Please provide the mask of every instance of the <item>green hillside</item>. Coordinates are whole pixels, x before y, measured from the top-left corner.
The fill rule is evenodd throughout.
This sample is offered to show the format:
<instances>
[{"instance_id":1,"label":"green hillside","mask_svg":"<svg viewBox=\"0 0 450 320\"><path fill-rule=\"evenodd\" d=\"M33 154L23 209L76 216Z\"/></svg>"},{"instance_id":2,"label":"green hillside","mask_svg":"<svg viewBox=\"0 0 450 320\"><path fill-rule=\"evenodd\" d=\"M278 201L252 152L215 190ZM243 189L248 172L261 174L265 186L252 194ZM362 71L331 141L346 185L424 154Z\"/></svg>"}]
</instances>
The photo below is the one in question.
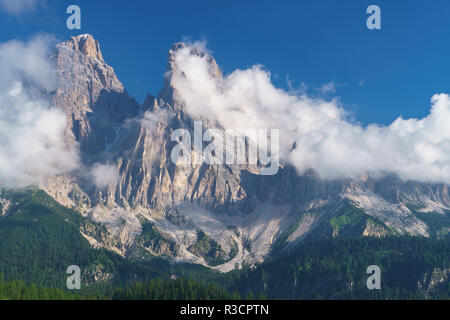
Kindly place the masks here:
<instances>
[{"instance_id":1,"label":"green hillside","mask_svg":"<svg viewBox=\"0 0 450 320\"><path fill-rule=\"evenodd\" d=\"M82 281L92 286L90 279L94 278L92 274L103 276L108 283L123 284L157 278L169 279L173 275L190 277L196 279L212 272L208 269L194 265L173 265L162 259L157 258L145 263L126 260L114 253L104 249L94 249L80 233L80 225L84 223L93 224L77 212L66 208L60 205L44 192L36 189L26 189L19 191L2 191L0 195L1 199L8 199L10 206L5 216L0 218L0 272L6 280L14 280L18 279L44 286L59 288L65 288L67 276L66 271L69 265L78 265L82 271Z\"/></svg>"}]
</instances>

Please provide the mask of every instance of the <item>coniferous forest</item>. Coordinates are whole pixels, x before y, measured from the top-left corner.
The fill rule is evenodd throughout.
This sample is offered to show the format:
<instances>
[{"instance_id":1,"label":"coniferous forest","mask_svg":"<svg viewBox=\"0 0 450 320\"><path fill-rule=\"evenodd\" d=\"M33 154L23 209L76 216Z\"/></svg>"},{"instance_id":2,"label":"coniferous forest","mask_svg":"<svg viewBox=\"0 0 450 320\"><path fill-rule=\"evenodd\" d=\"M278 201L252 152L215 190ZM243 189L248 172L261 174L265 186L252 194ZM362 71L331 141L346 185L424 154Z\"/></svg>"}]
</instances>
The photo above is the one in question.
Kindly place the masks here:
<instances>
[{"instance_id":1,"label":"coniferous forest","mask_svg":"<svg viewBox=\"0 0 450 320\"><path fill-rule=\"evenodd\" d=\"M45 285L36 285L33 278L22 280L14 280L2 277L0 281L0 299L101 299L164 300L197 299L201 300L246 299L448 299L450 291L450 284L448 280L448 271L450 263L450 240L434 240L406 237L379 239L371 238L326 240L303 245L290 252L286 252L255 267L249 267L226 274L221 274L189 265L163 266L161 261L162 271L169 267L171 272L164 274L151 273L153 266L143 265L127 270L127 276L99 284L84 284L81 290L70 291L60 284L66 279ZM382 290L368 290L366 286L368 260L382 267ZM169 279L169 273L185 270L185 278ZM128 268L123 261L116 271L119 276L122 268ZM144 270L151 271L148 275Z\"/></svg>"},{"instance_id":2,"label":"coniferous forest","mask_svg":"<svg viewBox=\"0 0 450 320\"><path fill-rule=\"evenodd\" d=\"M16 213L1 218L0 226L0 299L152 299L156 300L179 299L406 299L448 299L450 295L450 239L401 236L347 238L343 237L303 242L287 250L275 251L263 264L246 266L242 269L223 274L198 265L172 263L162 258L155 258L144 261L124 258L108 250L93 248L80 233L79 226L87 222L81 215L58 204L43 192L35 189L28 189L10 195ZM66 270L69 265L78 265L82 271L82 290L68 290L66 286L67 275ZM366 270L369 265L378 265L381 269L381 290L368 290L366 286L367 275Z\"/></svg>"}]
</instances>

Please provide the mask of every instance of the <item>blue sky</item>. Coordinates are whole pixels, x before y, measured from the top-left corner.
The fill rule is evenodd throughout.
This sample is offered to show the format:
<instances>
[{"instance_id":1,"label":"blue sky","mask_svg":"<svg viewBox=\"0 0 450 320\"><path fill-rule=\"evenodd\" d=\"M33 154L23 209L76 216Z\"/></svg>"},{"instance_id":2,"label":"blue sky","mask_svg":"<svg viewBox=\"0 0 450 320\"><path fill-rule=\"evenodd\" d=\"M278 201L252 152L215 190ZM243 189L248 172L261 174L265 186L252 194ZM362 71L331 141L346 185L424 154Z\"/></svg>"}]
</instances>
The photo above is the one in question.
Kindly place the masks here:
<instances>
[{"instance_id":1,"label":"blue sky","mask_svg":"<svg viewBox=\"0 0 450 320\"><path fill-rule=\"evenodd\" d=\"M39 32L52 33L62 40L80 33L91 33L100 41L105 59L113 67L131 95L142 101L147 91L155 94L161 89L166 65L167 52L172 43L187 37L193 40L205 40L225 73L261 64L271 71L274 83L279 87L288 88L288 82L298 90L303 83L315 94L322 85L333 81L336 85L336 93L327 95L340 97L346 109L353 112L357 120L365 124L377 122L385 125L401 115L406 118L424 116L429 113L430 97L436 93L450 93L450 40L450 2L445 0L383 1L338 1L326 0L292 1L242 0L213 1L193 0L188 1L100 0L81 1L47 0L32 10L16 15L0 12L0 42L15 39L27 39ZM82 31L66 30L66 7L71 4L80 5L82 12ZM379 5L382 13L382 30L371 30L366 29L366 8L373 3Z\"/></svg>"}]
</instances>

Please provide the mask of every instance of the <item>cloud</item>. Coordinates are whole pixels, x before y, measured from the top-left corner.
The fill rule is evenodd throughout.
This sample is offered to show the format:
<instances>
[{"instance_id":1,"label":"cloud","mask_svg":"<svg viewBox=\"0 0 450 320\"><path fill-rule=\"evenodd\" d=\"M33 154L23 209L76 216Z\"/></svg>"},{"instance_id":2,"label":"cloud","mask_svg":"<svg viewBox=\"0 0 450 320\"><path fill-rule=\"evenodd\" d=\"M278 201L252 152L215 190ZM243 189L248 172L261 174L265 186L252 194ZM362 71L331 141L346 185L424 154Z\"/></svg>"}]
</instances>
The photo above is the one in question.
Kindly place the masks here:
<instances>
[{"instance_id":1,"label":"cloud","mask_svg":"<svg viewBox=\"0 0 450 320\"><path fill-rule=\"evenodd\" d=\"M56 76L48 57L52 41L47 36L38 36L26 43L18 41L12 41L0 44L0 69L2 73L0 80L0 186L13 187L22 187L33 184L38 184L43 179L69 171L78 166L78 154L76 149L68 147L65 143L63 137L66 126L66 115L50 105L45 93L56 88Z\"/></svg>"},{"instance_id":2,"label":"cloud","mask_svg":"<svg viewBox=\"0 0 450 320\"><path fill-rule=\"evenodd\" d=\"M145 112L141 121L150 132L156 130L159 123L168 123L174 116L175 115L165 109L160 109L152 112L148 111Z\"/></svg>"},{"instance_id":3,"label":"cloud","mask_svg":"<svg viewBox=\"0 0 450 320\"><path fill-rule=\"evenodd\" d=\"M349 114L340 104L339 99L335 98L330 100L309 96L305 93L298 94L277 88L271 83L271 74L260 65L244 70L237 70L222 78L215 74L206 56L202 57L193 53L192 47L180 48L176 53L176 62L178 69L173 72L173 85L184 102L189 113L198 117L204 117L220 122L226 129L269 129L273 128L280 129L280 152L283 160L295 166L300 174L312 168L322 177L331 179L349 177L357 177L365 172L373 175L396 174L402 179L426 182L450 183L450 96L446 94L439 94L432 97L430 114L422 119L404 119L400 117L388 126L374 124L367 126L362 126L350 120Z\"/></svg>"},{"instance_id":4,"label":"cloud","mask_svg":"<svg viewBox=\"0 0 450 320\"><path fill-rule=\"evenodd\" d=\"M336 85L334 81L333 81L326 83L322 85L319 89L319 91L323 94L332 94L336 93Z\"/></svg>"},{"instance_id":5,"label":"cloud","mask_svg":"<svg viewBox=\"0 0 450 320\"><path fill-rule=\"evenodd\" d=\"M0 9L1 9L11 14L17 15L23 12L33 10L36 6L38 2L37 0L0 0Z\"/></svg>"},{"instance_id":6,"label":"cloud","mask_svg":"<svg viewBox=\"0 0 450 320\"><path fill-rule=\"evenodd\" d=\"M92 166L90 170L90 174L93 181L96 186L101 188L115 183L119 180L119 172L116 166L105 164L101 164L97 163Z\"/></svg>"}]
</instances>

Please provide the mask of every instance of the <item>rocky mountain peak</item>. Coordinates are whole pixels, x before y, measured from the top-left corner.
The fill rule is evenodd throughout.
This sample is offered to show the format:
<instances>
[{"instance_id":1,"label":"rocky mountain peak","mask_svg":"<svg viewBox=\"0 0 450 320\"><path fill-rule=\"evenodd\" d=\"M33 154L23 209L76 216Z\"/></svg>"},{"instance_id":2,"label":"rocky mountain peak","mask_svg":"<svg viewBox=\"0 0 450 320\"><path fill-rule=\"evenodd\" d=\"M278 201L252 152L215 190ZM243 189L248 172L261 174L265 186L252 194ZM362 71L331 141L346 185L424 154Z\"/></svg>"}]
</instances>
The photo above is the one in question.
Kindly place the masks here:
<instances>
[{"instance_id":1,"label":"rocky mountain peak","mask_svg":"<svg viewBox=\"0 0 450 320\"><path fill-rule=\"evenodd\" d=\"M73 37L69 41L73 46L74 50L79 52L88 57L103 61L103 57L100 48L99 42L93 38L93 36L89 34L85 34Z\"/></svg>"},{"instance_id":2,"label":"rocky mountain peak","mask_svg":"<svg viewBox=\"0 0 450 320\"><path fill-rule=\"evenodd\" d=\"M113 127L121 125L126 118L136 116L140 108L136 101L130 97L117 77L113 68L104 62L99 43L92 35L86 34L70 38L68 41L58 44L54 54L54 62L60 85L53 98L53 104L61 110L66 113L68 125L66 137L69 142L76 140L82 143L82 147L94 154L105 147L105 140L109 141L114 135Z\"/></svg>"},{"instance_id":3,"label":"rocky mountain peak","mask_svg":"<svg viewBox=\"0 0 450 320\"><path fill-rule=\"evenodd\" d=\"M124 85L118 79L113 68L104 61L100 48L99 42L93 36L88 34L72 37L67 41L57 45L54 59L56 67L60 74L60 79L66 80L63 84L77 84L80 82L88 82L90 91L93 95L93 100L96 100L101 90L105 89L109 91L124 92Z\"/></svg>"}]
</instances>

